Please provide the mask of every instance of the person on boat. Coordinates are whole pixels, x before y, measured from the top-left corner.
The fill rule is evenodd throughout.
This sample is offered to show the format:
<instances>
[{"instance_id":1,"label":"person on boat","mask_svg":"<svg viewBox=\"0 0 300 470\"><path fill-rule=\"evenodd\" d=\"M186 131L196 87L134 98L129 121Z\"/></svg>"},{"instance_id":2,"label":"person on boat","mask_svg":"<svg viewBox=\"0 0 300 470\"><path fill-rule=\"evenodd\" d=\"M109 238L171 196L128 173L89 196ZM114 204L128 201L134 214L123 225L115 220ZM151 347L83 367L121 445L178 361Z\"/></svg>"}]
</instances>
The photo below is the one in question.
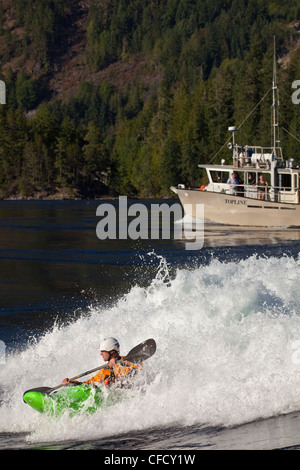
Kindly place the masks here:
<instances>
[{"instance_id":1,"label":"person on boat","mask_svg":"<svg viewBox=\"0 0 300 470\"><path fill-rule=\"evenodd\" d=\"M242 184L242 181L236 171L234 171L231 176L232 177L227 180L227 183L233 185L231 186L232 194L236 195L240 189L239 186L240 185Z\"/></svg>"},{"instance_id":2,"label":"person on boat","mask_svg":"<svg viewBox=\"0 0 300 470\"><path fill-rule=\"evenodd\" d=\"M266 194L268 186L268 182L264 180L263 174L262 176L261 174L259 178L258 187L259 199L261 200L265 200L266 196Z\"/></svg>"},{"instance_id":3,"label":"person on boat","mask_svg":"<svg viewBox=\"0 0 300 470\"><path fill-rule=\"evenodd\" d=\"M251 185L256 185L256 183L255 178L254 178L252 173L249 173L248 176L248 183L246 184Z\"/></svg>"},{"instance_id":4,"label":"person on boat","mask_svg":"<svg viewBox=\"0 0 300 470\"><path fill-rule=\"evenodd\" d=\"M118 340L112 337L110 337L103 340L99 345L100 353L104 361L108 362L107 366L99 370L96 375L84 382L70 382L69 378L65 378L62 382L63 385L67 385L73 383L79 384L80 383L85 383L95 385L99 385L104 384L109 387L113 384L120 386L129 386L129 382L127 379L131 378L142 368L142 364L135 364L125 360L123 362L122 360L124 356L120 356L120 346Z\"/></svg>"}]
</instances>

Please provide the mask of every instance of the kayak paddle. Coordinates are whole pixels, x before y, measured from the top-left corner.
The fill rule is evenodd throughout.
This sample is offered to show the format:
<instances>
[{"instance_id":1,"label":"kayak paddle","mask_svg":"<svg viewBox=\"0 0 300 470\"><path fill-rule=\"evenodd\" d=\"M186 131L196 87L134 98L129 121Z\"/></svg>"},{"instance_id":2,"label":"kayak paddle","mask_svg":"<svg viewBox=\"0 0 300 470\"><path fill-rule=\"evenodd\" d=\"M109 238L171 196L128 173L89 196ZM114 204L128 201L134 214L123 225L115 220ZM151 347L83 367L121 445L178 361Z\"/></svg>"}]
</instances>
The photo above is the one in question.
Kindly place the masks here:
<instances>
[{"instance_id":1,"label":"kayak paddle","mask_svg":"<svg viewBox=\"0 0 300 470\"><path fill-rule=\"evenodd\" d=\"M148 339L131 349L129 353L123 358L115 362L121 363L124 361L128 361L134 363L139 363L144 361L150 357L155 353L156 349L156 343L154 339ZM65 385L60 384L52 388L48 387L44 387L34 388L27 391L23 394L34 391L46 394L49 394ZM71 382L75 380L91 373L107 367L107 364L100 366L80 374L68 380Z\"/></svg>"}]
</instances>

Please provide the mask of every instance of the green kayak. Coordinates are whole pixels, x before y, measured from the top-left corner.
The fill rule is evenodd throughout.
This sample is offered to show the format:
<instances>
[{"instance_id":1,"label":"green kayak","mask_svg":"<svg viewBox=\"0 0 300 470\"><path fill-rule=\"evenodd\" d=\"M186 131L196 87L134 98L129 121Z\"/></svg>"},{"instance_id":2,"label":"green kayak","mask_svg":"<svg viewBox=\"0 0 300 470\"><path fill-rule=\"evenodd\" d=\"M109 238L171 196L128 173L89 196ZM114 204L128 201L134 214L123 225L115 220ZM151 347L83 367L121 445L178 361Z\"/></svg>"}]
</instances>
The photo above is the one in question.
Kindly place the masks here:
<instances>
[{"instance_id":1,"label":"green kayak","mask_svg":"<svg viewBox=\"0 0 300 470\"><path fill-rule=\"evenodd\" d=\"M30 390L24 393L23 398L24 402L38 412L47 414L53 416L59 416L67 412L71 416L78 413L92 413L99 409L104 403L110 404L100 388L86 384L80 384L73 386L68 386L58 391L49 394L41 392L42 388L38 390ZM109 400L110 402L115 400Z\"/></svg>"}]
</instances>

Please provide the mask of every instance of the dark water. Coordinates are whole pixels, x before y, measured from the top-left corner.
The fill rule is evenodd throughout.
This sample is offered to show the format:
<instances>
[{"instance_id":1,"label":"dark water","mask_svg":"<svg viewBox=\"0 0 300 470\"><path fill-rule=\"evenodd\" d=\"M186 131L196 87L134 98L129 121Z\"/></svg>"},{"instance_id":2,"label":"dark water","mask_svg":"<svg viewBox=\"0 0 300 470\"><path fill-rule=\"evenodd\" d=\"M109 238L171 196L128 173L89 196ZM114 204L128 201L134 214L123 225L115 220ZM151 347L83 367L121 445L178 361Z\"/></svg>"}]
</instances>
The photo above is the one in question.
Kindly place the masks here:
<instances>
[{"instance_id":1,"label":"dark water","mask_svg":"<svg viewBox=\"0 0 300 470\"><path fill-rule=\"evenodd\" d=\"M269 449L298 448L300 444L300 394L300 366L293 358L293 346L300 338L298 285L300 236L299 229L265 229L253 230L206 224L204 246L201 250L187 251L183 240L99 240L96 235L98 201L1 201L0 206L0 340L7 350L5 364L0 364L0 449L26 448L130 450ZM47 380L52 385L65 376L72 363L76 371L93 367L93 345L90 350L85 346L87 338L97 335L112 334L114 329L119 336L124 334L127 349L146 337L155 337L158 347L156 363L152 358L151 371L159 385L152 387L148 398L153 415L144 412L117 424L116 416L112 415L110 426L101 433L93 420L88 433L76 433L71 425L64 423L61 434L54 432L55 424L45 423L15 395L8 398L18 386L20 398L24 389L45 381L44 372L28 364L32 343L43 364L48 364L42 349L48 340L51 355L63 358L68 355L73 342L82 346L83 357L74 357L63 365L60 360L56 377L49 368ZM178 351L178 343L189 355L200 343L202 364L197 354L198 372L185 378L189 388L174 379L177 369L172 365L187 361ZM183 409L167 396L172 391L172 397L183 395ZM159 350L168 352L170 363L167 369ZM236 311L226 306L235 298ZM159 378L159 373L165 366L164 379ZM149 207L153 201L141 201ZM117 206L118 201L106 201Z\"/></svg>"},{"instance_id":2,"label":"dark water","mask_svg":"<svg viewBox=\"0 0 300 470\"><path fill-rule=\"evenodd\" d=\"M146 240L139 241L123 240L99 240L96 235L96 226L100 219L95 212L100 202L78 201L21 201L0 202L0 256L1 268L0 291L1 339L5 341L8 347L24 342L32 332L36 334L52 324L56 318L60 321L65 321L83 313L92 303L105 304L127 292L136 282L149 280L150 263L142 258L149 250L153 249L153 245ZM155 248L158 252L164 251L165 241L157 240ZM168 246L167 250L177 249L175 240L173 246ZM116 206L118 202L108 201Z\"/></svg>"}]
</instances>

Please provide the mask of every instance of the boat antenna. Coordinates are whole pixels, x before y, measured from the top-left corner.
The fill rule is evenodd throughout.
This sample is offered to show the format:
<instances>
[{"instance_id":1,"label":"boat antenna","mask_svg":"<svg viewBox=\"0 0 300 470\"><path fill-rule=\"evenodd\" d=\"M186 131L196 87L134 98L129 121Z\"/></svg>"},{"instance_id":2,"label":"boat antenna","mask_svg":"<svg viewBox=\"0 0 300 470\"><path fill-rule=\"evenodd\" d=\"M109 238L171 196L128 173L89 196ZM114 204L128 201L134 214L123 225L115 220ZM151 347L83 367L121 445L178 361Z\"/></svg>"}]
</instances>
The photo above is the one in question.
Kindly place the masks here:
<instances>
[{"instance_id":1,"label":"boat antenna","mask_svg":"<svg viewBox=\"0 0 300 470\"><path fill-rule=\"evenodd\" d=\"M274 37L274 42L273 63L273 71L272 92L273 96L272 109L272 117L273 137L273 150L274 156L276 159L276 129L278 126L278 124L276 120L276 91L278 87L277 82L276 58L276 50L275 35Z\"/></svg>"}]
</instances>

